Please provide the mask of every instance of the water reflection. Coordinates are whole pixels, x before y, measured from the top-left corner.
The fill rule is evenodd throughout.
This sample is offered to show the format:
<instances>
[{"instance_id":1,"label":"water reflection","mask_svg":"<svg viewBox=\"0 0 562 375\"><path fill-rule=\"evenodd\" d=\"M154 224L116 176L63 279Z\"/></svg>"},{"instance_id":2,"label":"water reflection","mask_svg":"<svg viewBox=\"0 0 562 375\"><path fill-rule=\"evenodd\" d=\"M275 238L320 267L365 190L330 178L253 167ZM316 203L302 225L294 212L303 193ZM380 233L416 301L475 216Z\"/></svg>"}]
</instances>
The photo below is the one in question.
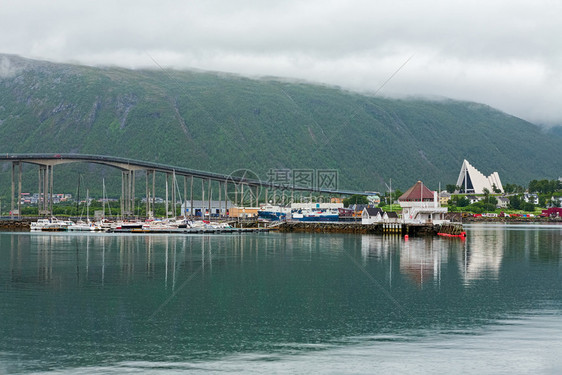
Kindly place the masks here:
<instances>
[{"instance_id":1,"label":"water reflection","mask_svg":"<svg viewBox=\"0 0 562 375\"><path fill-rule=\"evenodd\" d=\"M248 261L260 262L279 257L286 260L312 261L319 250L325 256L339 256L342 250L359 244L361 261L364 267L373 262L383 264L386 271L383 276L388 285L392 285L399 272L419 288L441 282L443 270L450 263L455 263L459 271L461 283L467 287L481 279L498 280L506 252L510 251L510 256L530 262L559 262L562 251L562 226L542 227L516 228L501 226L469 226L469 235L466 240L443 238L412 238L408 240L398 236L378 236L374 235L352 236L292 236L270 235L265 243L257 236L171 236L167 235L115 236L100 234L79 234L75 235L49 234L13 234L4 237L2 247L6 248L5 241L9 241L9 260L3 252L4 264L9 264L10 280L16 284L36 283L55 287L74 279L75 283L88 282L106 284L108 266L111 270L110 281L130 283L141 277L150 279L162 277L163 288L175 291L178 285L178 277L197 271L204 275L213 275L213 266L226 267L231 263L242 267ZM29 259L34 259L32 269Z\"/></svg>"},{"instance_id":2,"label":"water reflection","mask_svg":"<svg viewBox=\"0 0 562 375\"><path fill-rule=\"evenodd\" d=\"M443 263L447 263L447 249L444 242L440 240L431 238L426 238L406 241L401 252L400 261L400 270L403 274L407 275L421 288L430 281L433 284L439 284L441 280L441 267Z\"/></svg>"},{"instance_id":3,"label":"water reflection","mask_svg":"<svg viewBox=\"0 0 562 375\"><path fill-rule=\"evenodd\" d=\"M39 372L57 368L83 368L102 363L115 369L124 361L155 363L159 361L211 361L242 353L280 353L279 358L367 341L372 337L416 340L434 335L440 343L444 332L467 335L506 318L525 316L529 310L544 307L558 311L562 302L562 288L560 262L562 232L559 228L509 228L490 226L469 226L467 241L456 238L412 238L407 241L397 236L298 234L200 235L137 235L0 233L0 317L0 369L5 362L10 372ZM372 364L372 355L365 355L364 363Z\"/></svg>"},{"instance_id":4,"label":"water reflection","mask_svg":"<svg viewBox=\"0 0 562 375\"><path fill-rule=\"evenodd\" d=\"M464 285L469 286L476 280L486 278L494 280L498 279L505 248L505 239L507 232L501 227L482 227L474 227L470 232L470 236L466 240L463 250L459 259L459 267L463 276Z\"/></svg>"},{"instance_id":5,"label":"water reflection","mask_svg":"<svg viewBox=\"0 0 562 375\"><path fill-rule=\"evenodd\" d=\"M498 280L507 250L510 257L514 257L530 262L559 262L562 251L562 225L543 226L471 225L469 229L469 235L466 239L454 238L412 238L408 240L398 236L385 236L365 235L361 237L361 255L364 266L373 261L387 264L387 280L392 284L393 262L398 262L400 273L405 276L421 289L427 284L440 285L443 267L452 262L456 263L461 276L459 280L465 287L469 287L479 280Z\"/></svg>"}]
</instances>

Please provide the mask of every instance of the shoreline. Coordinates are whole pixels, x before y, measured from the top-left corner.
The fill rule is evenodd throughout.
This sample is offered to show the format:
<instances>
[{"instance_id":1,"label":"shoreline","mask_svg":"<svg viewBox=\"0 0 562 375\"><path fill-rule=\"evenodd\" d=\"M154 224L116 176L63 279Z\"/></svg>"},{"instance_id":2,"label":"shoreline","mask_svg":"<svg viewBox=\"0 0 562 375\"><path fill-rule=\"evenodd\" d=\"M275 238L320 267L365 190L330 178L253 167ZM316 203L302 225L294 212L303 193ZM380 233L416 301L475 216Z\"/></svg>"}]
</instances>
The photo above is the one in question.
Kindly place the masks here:
<instances>
[{"instance_id":1,"label":"shoreline","mask_svg":"<svg viewBox=\"0 0 562 375\"><path fill-rule=\"evenodd\" d=\"M489 222L494 223L511 223L515 224L524 223L562 223L562 218L558 218L542 217L537 217L528 218L520 217L468 217L462 218L462 223L485 223Z\"/></svg>"}]
</instances>

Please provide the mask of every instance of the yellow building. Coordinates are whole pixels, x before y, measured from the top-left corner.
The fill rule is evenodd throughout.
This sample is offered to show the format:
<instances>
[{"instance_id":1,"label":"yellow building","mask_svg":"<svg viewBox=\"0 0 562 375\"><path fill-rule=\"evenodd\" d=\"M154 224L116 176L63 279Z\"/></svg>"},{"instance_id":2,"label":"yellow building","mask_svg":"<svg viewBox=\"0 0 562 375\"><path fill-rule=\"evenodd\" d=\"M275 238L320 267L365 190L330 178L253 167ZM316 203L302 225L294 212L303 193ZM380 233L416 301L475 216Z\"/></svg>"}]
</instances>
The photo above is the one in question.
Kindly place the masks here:
<instances>
[{"instance_id":1,"label":"yellow building","mask_svg":"<svg viewBox=\"0 0 562 375\"><path fill-rule=\"evenodd\" d=\"M254 218L258 216L259 207L230 207L229 210L229 217L236 218L240 217L241 218Z\"/></svg>"}]
</instances>

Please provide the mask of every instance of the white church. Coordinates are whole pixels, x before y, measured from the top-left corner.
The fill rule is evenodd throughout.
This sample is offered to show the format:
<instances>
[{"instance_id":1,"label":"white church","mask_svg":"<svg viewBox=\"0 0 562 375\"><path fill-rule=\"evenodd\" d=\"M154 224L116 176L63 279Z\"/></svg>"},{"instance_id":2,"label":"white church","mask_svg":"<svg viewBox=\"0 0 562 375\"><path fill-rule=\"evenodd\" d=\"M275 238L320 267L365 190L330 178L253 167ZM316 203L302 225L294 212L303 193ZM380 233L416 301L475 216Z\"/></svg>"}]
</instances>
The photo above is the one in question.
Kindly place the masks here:
<instances>
[{"instance_id":1,"label":"white church","mask_svg":"<svg viewBox=\"0 0 562 375\"><path fill-rule=\"evenodd\" d=\"M473 194L483 194L486 188L490 193L494 193L494 187L502 192L503 192L503 187L498 173L494 172L487 177L485 176L473 166L465 159L463 162L456 185L460 188L456 193Z\"/></svg>"}]
</instances>

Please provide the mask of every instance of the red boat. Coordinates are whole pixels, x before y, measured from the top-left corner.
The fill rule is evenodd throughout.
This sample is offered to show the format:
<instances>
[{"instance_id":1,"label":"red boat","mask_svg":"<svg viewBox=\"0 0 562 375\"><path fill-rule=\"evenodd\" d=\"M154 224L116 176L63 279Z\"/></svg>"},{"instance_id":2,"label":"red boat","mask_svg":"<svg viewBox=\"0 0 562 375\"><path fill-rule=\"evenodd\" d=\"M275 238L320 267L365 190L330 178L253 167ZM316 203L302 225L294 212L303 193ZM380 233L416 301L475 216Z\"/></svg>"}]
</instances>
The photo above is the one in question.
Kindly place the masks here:
<instances>
[{"instance_id":1,"label":"red boat","mask_svg":"<svg viewBox=\"0 0 562 375\"><path fill-rule=\"evenodd\" d=\"M466 231L465 233L464 231L459 234L454 234L442 233L438 233L439 236L450 237L455 237L466 238Z\"/></svg>"}]
</instances>

